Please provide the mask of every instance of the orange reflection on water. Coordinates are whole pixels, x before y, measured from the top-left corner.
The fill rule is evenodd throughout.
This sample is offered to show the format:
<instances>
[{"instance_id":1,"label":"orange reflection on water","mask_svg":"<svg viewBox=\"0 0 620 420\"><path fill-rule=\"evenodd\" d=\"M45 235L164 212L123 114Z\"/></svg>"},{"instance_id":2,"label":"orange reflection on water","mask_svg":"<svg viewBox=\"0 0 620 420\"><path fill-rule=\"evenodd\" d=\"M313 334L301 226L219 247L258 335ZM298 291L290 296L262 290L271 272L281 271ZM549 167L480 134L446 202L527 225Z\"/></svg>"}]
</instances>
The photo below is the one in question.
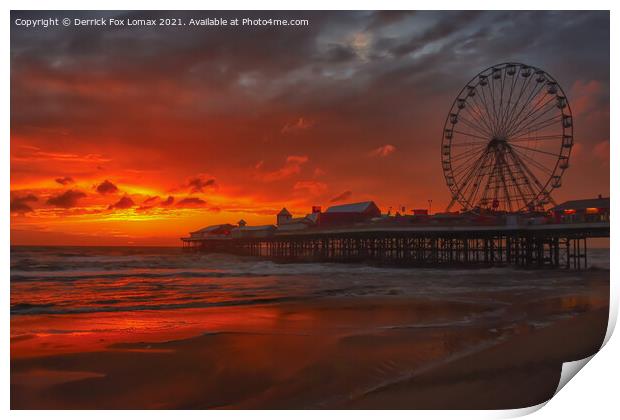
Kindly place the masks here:
<instances>
[{"instance_id":1,"label":"orange reflection on water","mask_svg":"<svg viewBox=\"0 0 620 420\"><path fill-rule=\"evenodd\" d=\"M13 316L11 320L11 358L20 358L65 353L97 351L117 343L158 342L180 339L223 330L230 331L264 331L272 329L281 323L282 313L273 306L249 306L247 307L226 307L161 311L145 311L73 314L69 315L41 315Z\"/></svg>"},{"instance_id":2,"label":"orange reflection on water","mask_svg":"<svg viewBox=\"0 0 620 420\"><path fill-rule=\"evenodd\" d=\"M11 358L21 358L46 355L99 351L120 343L162 342L221 332L230 333L293 334L337 335L368 330L427 323L440 324L451 319L459 319L469 314L492 309L489 305L455 302L439 305L430 299L413 300L392 297L387 299L373 298L358 298L355 303L330 299L300 305L294 302L265 305L227 306L203 308L165 310L148 310L124 312L110 312L52 315L29 315L11 316Z\"/></svg>"}]
</instances>

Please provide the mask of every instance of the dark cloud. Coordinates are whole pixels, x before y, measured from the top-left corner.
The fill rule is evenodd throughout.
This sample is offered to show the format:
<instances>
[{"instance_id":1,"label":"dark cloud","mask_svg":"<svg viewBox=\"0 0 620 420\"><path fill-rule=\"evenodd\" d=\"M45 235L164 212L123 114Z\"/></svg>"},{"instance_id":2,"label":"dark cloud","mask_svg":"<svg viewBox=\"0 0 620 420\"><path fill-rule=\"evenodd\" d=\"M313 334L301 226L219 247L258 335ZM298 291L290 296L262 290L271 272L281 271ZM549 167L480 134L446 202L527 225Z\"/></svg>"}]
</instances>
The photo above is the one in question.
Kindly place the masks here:
<instances>
[{"instance_id":1,"label":"dark cloud","mask_svg":"<svg viewBox=\"0 0 620 420\"><path fill-rule=\"evenodd\" d=\"M112 204L108 207L109 210L118 209L122 210L123 209L127 209L133 207L135 204L133 200L128 196L124 196L118 200L116 203Z\"/></svg>"},{"instance_id":2,"label":"dark cloud","mask_svg":"<svg viewBox=\"0 0 620 420\"><path fill-rule=\"evenodd\" d=\"M383 26L393 24L398 22L413 15L418 12L412 11L386 10L380 11L374 11L370 17L370 22L368 26L369 29L376 29Z\"/></svg>"},{"instance_id":3,"label":"dark cloud","mask_svg":"<svg viewBox=\"0 0 620 420\"><path fill-rule=\"evenodd\" d=\"M209 187L210 188L216 186L216 180L213 178L207 178L203 176L199 176L192 178L188 181L186 185L189 189L190 192L195 193L200 192L204 192L204 189Z\"/></svg>"},{"instance_id":4,"label":"dark cloud","mask_svg":"<svg viewBox=\"0 0 620 420\"><path fill-rule=\"evenodd\" d=\"M47 204L57 207L69 209L68 208L76 207L79 199L86 197L85 193L78 190L69 190L65 192L55 196L50 197L47 201Z\"/></svg>"},{"instance_id":5,"label":"dark cloud","mask_svg":"<svg viewBox=\"0 0 620 420\"><path fill-rule=\"evenodd\" d=\"M146 205L147 204L155 202L155 201L159 200L160 197L158 196L151 196L153 197L149 197L144 200L143 203L144 204Z\"/></svg>"},{"instance_id":6,"label":"dark cloud","mask_svg":"<svg viewBox=\"0 0 620 420\"><path fill-rule=\"evenodd\" d=\"M69 184L74 183L74 179L73 178L69 176L64 176L66 177L60 177L55 179L55 182L59 183L57 184L65 185Z\"/></svg>"},{"instance_id":7,"label":"dark cloud","mask_svg":"<svg viewBox=\"0 0 620 420\"><path fill-rule=\"evenodd\" d=\"M358 56L354 49L351 46L339 44L330 44L327 49L325 53L320 56L320 59L326 62L335 63L344 63L356 59Z\"/></svg>"},{"instance_id":8,"label":"dark cloud","mask_svg":"<svg viewBox=\"0 0 620 420\"><path fill-rule=\"evenodd\" d=\"M24 196L17 196L12 199L10 205L10 212L13 213L24 214L33 211L32 207L27 203L37 202L38 198L32 194L28 194Z\"/></svg>"},{"instance_id":9,"label":"dark cloud","mask_svg":"<svg viewBox=\"0 0 620 420\"><path fill-rule=\"evenodd\" d=\"M118 187L114 184L108 180L105 180L96 187L97 192L101 194L107 194L114 193L118 192Z\"/></svg>"},{"instance_id":10,"label":"dark cloud","mask_svg":"<svg viewBox=\"0 0 620 420\"><path fill-rule=\"evenodd\" d=\"M461 31L466 27L474 23L476 18L483 13L479 11L466 11L456 12L448 11L443 13L440 19L428 29L420 34L415 34L404 42L400 43L391 50L392 55L400 56L416 52L427 46L431 43L443 40Z\"/></svg>"},{"instance_id":11,"label":"dark cloud","mask_svg":"<svg viewBox=\"0 0 620 420\"><path fill-rule=\"evenodd\" d=\"M207 202L197 197L187 197L182 199L177 203L178 208L179 207L187 207L204 206Z\"/></svg>"},{"instance_id":12,"label":"dark cloud","mask_svg":"<svg viewBox=\"0 0 620 420\"><path fill-rule=\"evenodd\" d=\"M331 199L330 202L334 203L335 202L343 201L348 199L352 196L352 192L347 190L336 196Z\"/></svg>"},{"instance_id":13,"label":"dark cloud","mask_svg":"<svg viewBox=\"0 0 620 420\"><path fill-rule=\"evenodd\" d=\"M168 206L173 204L175 200L173 196L168 196L167 199L161 202L161 206Z\"/></svg>"}]
</instances>

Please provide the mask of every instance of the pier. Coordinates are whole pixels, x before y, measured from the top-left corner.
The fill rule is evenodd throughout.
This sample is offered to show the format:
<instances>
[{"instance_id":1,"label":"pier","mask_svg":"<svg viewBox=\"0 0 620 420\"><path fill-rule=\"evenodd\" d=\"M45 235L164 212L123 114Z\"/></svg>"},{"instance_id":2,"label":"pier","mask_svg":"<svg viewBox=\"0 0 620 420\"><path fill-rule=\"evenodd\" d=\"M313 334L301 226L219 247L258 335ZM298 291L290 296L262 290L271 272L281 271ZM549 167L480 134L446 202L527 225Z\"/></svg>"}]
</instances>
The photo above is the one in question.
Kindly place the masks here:
<instances>
[{"instance_id":1,"label":"pier","mask_svg":"<svg viewBox=\"0 0 620 420\"><path fill-rule=\"evenodd\" d=\"M473 267L510 266L533 268L560 268L580 270L588 267L588 238L609 238L609 222L558 224L520 226L429 226L413 227L375 226L321 229L309 229L304 231L280 232L266 237L212 238L202 239L182 238L184 249L197 251L227 253L267 258L278 261L295 262L362 262L372 264L428 267L435 266L469 266Z\"/></svg>"}]
</instances>

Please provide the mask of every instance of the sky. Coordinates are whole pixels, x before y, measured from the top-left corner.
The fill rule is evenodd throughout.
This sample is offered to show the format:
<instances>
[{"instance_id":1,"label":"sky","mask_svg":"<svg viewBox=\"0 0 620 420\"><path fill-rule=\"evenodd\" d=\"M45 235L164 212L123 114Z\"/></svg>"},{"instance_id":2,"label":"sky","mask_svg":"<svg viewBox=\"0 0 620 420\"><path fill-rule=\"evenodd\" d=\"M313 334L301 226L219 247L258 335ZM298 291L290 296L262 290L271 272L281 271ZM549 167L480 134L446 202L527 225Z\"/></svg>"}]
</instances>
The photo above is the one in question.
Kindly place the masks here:
<instances>
[{"instance_id":1,"label":"sky","mask_svg":"<svg viewBox=\"0 0 620 420\"><path fill-rule=\"evenodd\" d=\"M609 12L369 12L151 12L12 12L11 37L11 244L18 245L179 245L179 237L207 225L245 220L250 224L275 223L275 214L284 206L298 217L317 205L374 200L385 213L389 207L428 208L431 199L431 212L444 211L451 198L443 177L440 150L444 122L456 95L475 74L492 65L509 61L521 62L544 69L562 85L573 111L575 144L561 188L552 194L556 202L609 194ZM67 17L96 17L153 18L260 17L309 19L304 27L69 27L27 28L15 25L15 18Z\"/></svg>"}]
</instances>

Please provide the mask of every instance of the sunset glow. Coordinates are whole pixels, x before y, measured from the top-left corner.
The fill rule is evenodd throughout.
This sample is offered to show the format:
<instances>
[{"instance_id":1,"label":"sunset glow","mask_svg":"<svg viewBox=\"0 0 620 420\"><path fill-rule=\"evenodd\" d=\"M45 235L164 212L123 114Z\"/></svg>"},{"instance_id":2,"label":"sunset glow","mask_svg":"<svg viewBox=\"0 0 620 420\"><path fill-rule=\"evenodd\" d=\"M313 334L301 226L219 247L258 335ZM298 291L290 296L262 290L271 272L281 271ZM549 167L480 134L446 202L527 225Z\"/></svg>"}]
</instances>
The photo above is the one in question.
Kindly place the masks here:
<instances>
[{"instance_id":1,"label":"sunset glow","mask_svg":"<svg viewBox=\"0 0 620 420\"><path fill-rule=\"evenodd\" d=\"M530 410L543 407L573 375L565 375L566 362L584 364L603 348L610 323L610 217L610 10L388 11L32 10L10 12L10 337L8 410L47 414L47 410L173 410L194 413L198 410L321 410L326 413L358 410ZM592 386L583 408L600 399L600 386Z\"/></svg>"},{"instance_id":2,"label":"sunset glow","mask_svg":"<svg viewBox=\"0 0 620 420\"><path fill-rule=\"evenodd\" d=\"M548 70L565 86L575 114L575 146L563 188L554 194L556 201L609 194L609 127L608 64L597 61L603 55L587 54L593 48L586 36L564 49L567 33L595 33L599 27L586 19L553 22L554 30L533 53L526 44L512 42L529 31L527 13L511 21L524 31L501 31L499 13L388 14L360 12L344 15L303 12L313 24L302 29L246 28L233 31L224 29L206 36L166 29L43 28L28 31L15 28L11 43L11 224L13 244L122 245L177 245L179 236L213 223L235 223L242 218L253 224L273 223L276 214L284 205L296 215L306 215L312 206L372 199L382 208L426 208L432 199L432 211L443 211L451 199L444 182L439 157L442 126L455 92L480 69L498 60L486 47L504 46L505 58L533 63ZM488 34L465 46L461 35L475 27L489 27ZM434 26L452 28L436 36L425 31Z\"/></svg>"}]
</instances>

